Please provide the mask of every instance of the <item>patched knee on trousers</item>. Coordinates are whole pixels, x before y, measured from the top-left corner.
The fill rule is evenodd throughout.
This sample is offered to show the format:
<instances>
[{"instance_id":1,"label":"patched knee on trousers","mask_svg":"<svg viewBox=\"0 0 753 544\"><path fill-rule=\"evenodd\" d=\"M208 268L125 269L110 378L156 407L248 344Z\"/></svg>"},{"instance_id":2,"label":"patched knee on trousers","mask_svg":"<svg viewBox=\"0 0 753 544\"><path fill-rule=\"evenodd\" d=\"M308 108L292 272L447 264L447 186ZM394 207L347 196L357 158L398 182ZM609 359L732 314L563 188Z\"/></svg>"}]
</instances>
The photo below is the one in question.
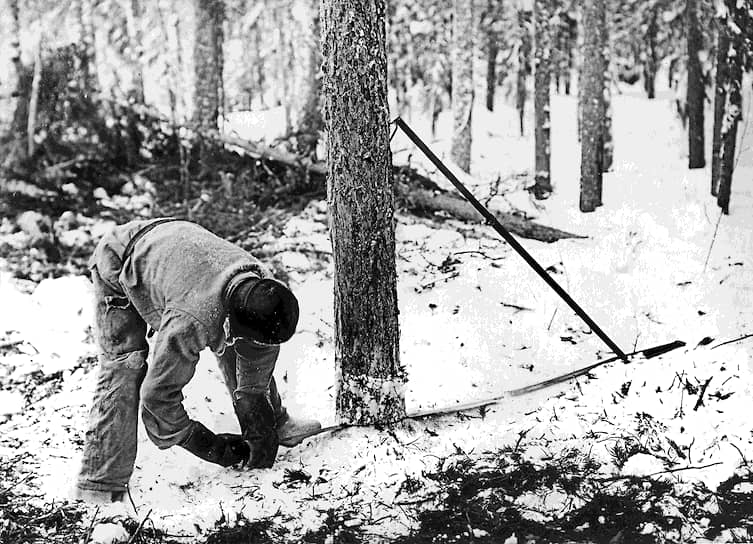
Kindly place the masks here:
<instances>
[{"instance_id":1,"label":"patched knee on trousers","mask_svg":"<svg viewBox=\"0 0 753 544\"><path fill-rule=\"evenodd\" d=\"M140 370L146 367L147 350L140 350L114 356L110 356L106 354L100 355L100 360L103 365L115 365L134 370Z\"/></svg>"}]
</instances>

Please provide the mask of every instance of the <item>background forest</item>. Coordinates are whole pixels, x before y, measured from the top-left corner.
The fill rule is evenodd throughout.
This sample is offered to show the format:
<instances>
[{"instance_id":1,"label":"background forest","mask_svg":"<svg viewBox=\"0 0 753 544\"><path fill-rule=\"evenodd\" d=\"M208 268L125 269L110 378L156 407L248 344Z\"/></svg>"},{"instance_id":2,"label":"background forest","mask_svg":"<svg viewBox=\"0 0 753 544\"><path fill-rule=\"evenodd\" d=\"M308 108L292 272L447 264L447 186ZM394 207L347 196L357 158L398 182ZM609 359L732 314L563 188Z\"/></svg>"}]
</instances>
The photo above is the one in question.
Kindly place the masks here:
<instances>
[{"instance_id":1,"label":"background forest","mask_svg":"<svg viewBox=\"0 0 753 544\"><path fill-rule=\"evenodd\" d=\"M753 441L746 416L753 388L753 355L745 342L753 333L753 128L748 128L753 94L753 6L749 0L388 0L382 3L347 0L0 0L0 520L0 542L452 542L725 542L752 539ZM343 421L360 425L318 436L281 454L273 470L216 471L175 450L159 451L142 435L129 504L102 510L68 500L96 374L86 263L97 241L117 223L162 215L192 219L268 262L302 301L299 331L283 351L277 372L285 401L330 426ZM405 120L505 227L632 357L542 389L526 386L577 370L613 352L533 274L392 120ZM222 382L205 353L186 396L187 409L220 430L234 431ZM656 360L642 357L639 349L677 340L684 345ZM501 402L461 413L447 408L501 396ZM418 418L410 414L440 409L442 417Z\"/></svg>"}]
</instances>

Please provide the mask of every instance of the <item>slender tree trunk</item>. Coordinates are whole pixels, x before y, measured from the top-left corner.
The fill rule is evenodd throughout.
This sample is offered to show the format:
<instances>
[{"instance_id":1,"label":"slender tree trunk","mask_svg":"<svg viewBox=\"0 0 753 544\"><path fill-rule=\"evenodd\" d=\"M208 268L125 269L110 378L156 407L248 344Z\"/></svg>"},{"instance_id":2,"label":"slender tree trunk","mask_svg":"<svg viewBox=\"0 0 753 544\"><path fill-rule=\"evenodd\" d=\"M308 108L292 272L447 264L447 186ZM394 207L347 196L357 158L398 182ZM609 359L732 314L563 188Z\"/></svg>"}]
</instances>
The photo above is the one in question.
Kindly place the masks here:
<instances>
[{"instance_id":1,"label":"slender tree trunk","mask_svg":"<svg viewBox=\"0 0 753 544\"><path fill-rule=\"evenodd\" d=\"M715 91L714 98L714 117L712 147L711 188L711 194L717 197L719 185L719 170L722 140L721 136L725 107L729 74L729 69L727 58L730 42L726 26L721 22L717 28L718 33L716 59Z\"/></svg>"},{"instance_id":2,"label":"slender tree trunk","mask_svg":"<svg viewBox=\"0 0 753 544\"><path fill-rule=\"evenodd\" d=\"M655 84L657 68L657 34L658 30L657 19L658 16L656 8L652 8L646 34L647 52L647 58L644 64L644 86L649 99L655 99Z\"/></svg>"},{"instance_id":3,"label":"slender tree trunk","mask_svg":"<svg viewBox=\"0 0 753 544\"><path fill-rule=\"evenodd\" d=\"M126 10L127 22L127 28L129 40L129 61L131 65L132 75L132 96L134 101L139 104L145 103L143 74L144 64L144 54L142 24L143 13L141 0L130 0L129 4Z\"/></svg>"},{"instance_id":4,"label":"slender tree trunk","mask_svg":"<svg viewBox=\"0 0 753 544\"><path fill-rule=\"evenodd\" d=\"M582 79L580 83L582 112L580 201L579 207L582 212L591 212L601 204L603 161L604 78L604 61L601 35L605 24L605 0L585 0L583 8L583 28L584 32L583 55Z\"/></svg>"},{"instance_id":5,"label":"slender tree trunk","mask_svg":"<svg viewBox=\"0 0 753 544\"><path fill-rule=\"evenodd\" d=\"M543 199L548 197L552 191L550 165L550 97L551 75L551 34L550 21L552 15L549 10L550 0L534 0L534 40L535 45L534 56L534 69L535 151L535 182L533 190L536 199Z\"/></svg>"},{"instance_id":6,"label":"slender tree trunk","mask_svg":"<svg viewBox=\"0 0 753 544\"><path fill-rule=\"evenodd\" d=\"M388 124L386 35L385 30L385 0L322 0L322 28L325 75L323 93L325 118L328 131L328 200L330 208L330 227L335 269L335 358L337 378L336 409L341 420L353 423L394 422L405 415L404 393L406 374L399 361L399 331L396 280L394 223L394 199Z\"/></svg>"},{"instance_id":7,"label":"slender tree trunk","mask_svg":"<svg viewBox=\"0 0 753 544\"><path fill-rule=\"evenodd\" d=\"M452 96L453 130L451 148L451 158L464 172L470 172L472 138L471 134L472 122L472 110L474 97L473 82L473 37L475 29L473 22L473 0L453 0L452 63Z\"/></svg>"},{"instance_id":8,"label":"slender tree trunk","mask_svg":"<svg viewBox=\"0 0 753 544\"><path fill-rule=\"evenodd\" d=\"M524 11L518 10L518 17L520 40L518 47L518 54L516 86L516 107L518 111L519 121L520 136L524 137L524 127L525 105L527 97L527 90L526 85L530 64L530 58L531 42L527 19Z\"/></svg>"},{"instance_id":9,"label":"slender tree trunk","mask_svg":"<svg viewBox=\"0 0 753 544\"><path fill-rule=\"evenodd\" d=\"M488 111L494 112L494 105L497 76L497 59L499 51L498 38L495 31L491 30L487 32L487 60L486 85L487 89L486 96L486 107Z\"/></svg>"},{"instance_id":10,"label":"slender tree trunk","mask_svg":"<svg viewBox=\"0 0 753 544\"><path fill-rule=\"evenodd\" d=\"M698 7L698 0L686 0L687 52L688 56L687 73L687 90L686 101L688 110L689 168L705 168L704 137L704 104L705 92L701 62L699 54L703 46L703 38L699 24L697 11Z\"/></svg>"},{"instance_id":11,"label":"slender tree trunk","mask_svg":"<svg viewBox=\"0 0 753 544\"><path fill-rule=\"evenodd\" d=\"M29 98L32 78L30 72L23 66L21 58L20 35L20 14L18 0L8 0L11 14L10 44L11 50L10 55L14 70L12 76L14 80L12 94L12 103L13 117L9 127L3 127L4 130L0 137L5 155L0 163L3 167L12 169L26 158L27 146L27 125L29 105Z\"/></svg>"},{"instance_id":12,"label":"slender tree trunk","mask_svg":"<svg viewBox=\"0 0 753 544\"><path fill-rule=\"evenodd\" d=\"M725 60L727 67L727 84L728 88L721 130L721 148L719 160L719 186L717 202L724 214L729 214L729 208L732 178L735 167L735 152L738 124L742 116L742 91L743 60L745 46L744 41L746 37L741 29L746 29L746 6L737 0L725 0L728 12L727 20L723 22L730 39ZM734 30L729 29L732 25Z\"/></svg>"},{"instance_id":13,"label":"slender tree trunk","mask_svg":"<svg viewBox=\"0 0 753 544\"><path fill-rule=\"evenodd\" d=\"M565 36L564 51L565 53L562 60L563 64L562 71L564 79L565 94L569 96L571 92L571 80L574 63L573 53L574 45L577 40L577 22L569 14L565 14L566 25L567 24Z\"/></svg>"},{"instance_id":14,"label":"slender tree trunk","mask_svg":"<svg viewBox=\"0 0 753 544\"><path fill-rule=\"evenodd\" d=\"M194 105L193 120L196 127L205 132L213 132L218 130L222 93L222 45L223 41L222 26L224 15L224 3L220 0L196 0L196 18L194 52Z\"/></svg>"},{"instance_id":15,"label":"slender tree trunk","mask_svg":"<svg viewBox=\"0 0 753 544\"><path fill-rule=\"evenodd\" d=\"M607 172L611 169L613 162L614 145L612 131L613 112L612 109L612 79L610 66L611 58L610 25L609 14L605 8L605 15L606 19L601 33L601 38L604 63L604 93L603 144L602 172Z\"/></svg>"},{"instance_id":16,"label":"slender tree trunk","mask_svg":"<svg viewBox=\"0 0 753 544\"><path fill-rule=\"evenodd\" d=\"M93 11L98 4L98 0L72 0L70 5L74 18L78 35L78 42L80 46L79 64L78 68L81 77L80 86L83 93L90 95L99 88L96 59L95 36L93 22Z\"/></svg>"},{"instance_id":17,"label":"slender tree trunk","mask_svg":"<svg viewBox=\"0 0 753 544\"><path fill-rule=\"evenodd\" d=\"M299 122L298 131L302 134L299 138L299 152L310 156L316 149L320 132L324 129L321 111L321 78L320 74L322 60L321 56L320 33L319 0L308 0L311 22L310 32L307 37L306 45L307 49L306 56L306 71L304 95L301 111L299 115Z\"/></svg>"}]
</instances>

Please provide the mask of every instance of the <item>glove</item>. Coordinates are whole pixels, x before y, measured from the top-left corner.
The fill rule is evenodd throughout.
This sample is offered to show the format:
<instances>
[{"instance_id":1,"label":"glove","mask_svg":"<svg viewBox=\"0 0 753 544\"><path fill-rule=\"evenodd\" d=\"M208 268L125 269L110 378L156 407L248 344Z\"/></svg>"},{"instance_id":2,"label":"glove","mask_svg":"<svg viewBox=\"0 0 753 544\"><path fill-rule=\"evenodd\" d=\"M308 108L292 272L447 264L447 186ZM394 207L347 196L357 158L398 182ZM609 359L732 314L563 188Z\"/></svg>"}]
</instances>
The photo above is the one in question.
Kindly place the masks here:
<instances>
[{"instance_id":1,"label":"glove","mask_svg":"<svg viewBox=\"0 0 753 544\"><path fill-rule=\"evenodd\" d=\"M248 462L250 468L269 468L273 466L279 446L279 439L277 434L275 413L271 403L264 393L235 393L234 398L234 407L243 432L242 437L250 448L250 455Z\"/></svg>"},{"instance_id":2,"label":"glove","mask_svg":"<svg viewBox=\"0 0 753 544\"><path fill-rule=\"evenodd\" d=\"M187 437L180 445L193 454L206 461L226 467L239 463L248 461L251 451L249 446L241 436L232 434L222 434L216 435L199 422L193 422L193 428Z\"/></svg>"}]
</instances>

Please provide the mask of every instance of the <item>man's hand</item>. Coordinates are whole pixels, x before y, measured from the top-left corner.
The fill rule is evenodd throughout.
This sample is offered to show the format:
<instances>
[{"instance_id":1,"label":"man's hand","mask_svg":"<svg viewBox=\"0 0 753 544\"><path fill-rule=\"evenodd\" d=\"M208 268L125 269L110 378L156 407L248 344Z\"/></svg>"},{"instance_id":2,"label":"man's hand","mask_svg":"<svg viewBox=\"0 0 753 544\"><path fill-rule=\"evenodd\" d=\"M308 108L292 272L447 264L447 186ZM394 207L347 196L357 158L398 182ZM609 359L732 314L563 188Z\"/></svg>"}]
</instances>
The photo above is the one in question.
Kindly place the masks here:
<instances>
[{"instance_id":1,"label":"man's hand","mask_svg":"<svg viewBox=\"0 0 753 544\"><path fill-rule=\"evenodd\" d=\"M180 445L193 454L206 461L226 467L239 463L244 463L248 462L251 452L249 445L240 435L228 434L216 435L199 422L192 422L193 427L188 436Z\"/></svg>"}]
</instances>

